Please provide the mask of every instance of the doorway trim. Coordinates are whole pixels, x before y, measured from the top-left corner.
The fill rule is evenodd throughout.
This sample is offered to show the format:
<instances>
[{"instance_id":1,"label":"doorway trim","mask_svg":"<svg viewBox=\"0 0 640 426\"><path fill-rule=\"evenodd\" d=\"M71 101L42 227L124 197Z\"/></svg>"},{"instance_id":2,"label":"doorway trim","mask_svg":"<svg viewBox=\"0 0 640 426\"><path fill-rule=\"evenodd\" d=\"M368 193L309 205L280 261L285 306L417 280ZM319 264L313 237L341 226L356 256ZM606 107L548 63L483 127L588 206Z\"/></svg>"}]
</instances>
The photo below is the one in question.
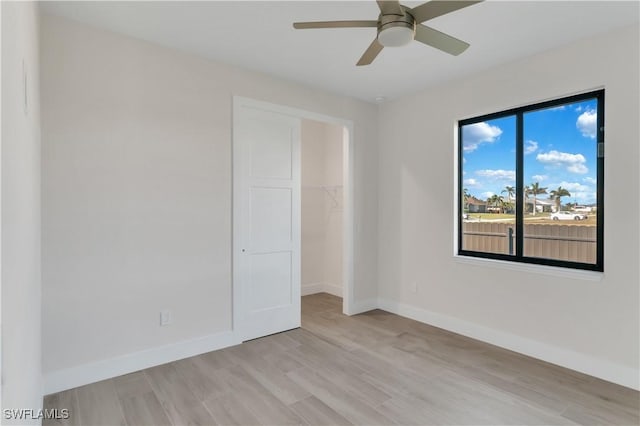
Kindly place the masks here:
<instances>
[{"instance_id":1,"label":"doorway trim","mask_svg":"<svg viewBox=\"0 0 640 426\"><path fill-rule=\"evenodd\" d=\"M236 162L239 161L238 144L236 138L238 124L237 120L239 108L243 106L250 106L275 113L292 116L301 120L306 119L336 125L343 126L343 272L343 314L350 315L355 314L354 301L354 233L355 229L354 214L354 151L354 125L352 121L293 107L281 105L239 96L233 96L232 137L232 243L231 247L232 267L232 330L236 333L240 318L240 308L239 304L241 291L239 263L236 257L236 252L240 239L240 222L237 217L239 211L239 169Z\"/></svg>"}]
</instances>

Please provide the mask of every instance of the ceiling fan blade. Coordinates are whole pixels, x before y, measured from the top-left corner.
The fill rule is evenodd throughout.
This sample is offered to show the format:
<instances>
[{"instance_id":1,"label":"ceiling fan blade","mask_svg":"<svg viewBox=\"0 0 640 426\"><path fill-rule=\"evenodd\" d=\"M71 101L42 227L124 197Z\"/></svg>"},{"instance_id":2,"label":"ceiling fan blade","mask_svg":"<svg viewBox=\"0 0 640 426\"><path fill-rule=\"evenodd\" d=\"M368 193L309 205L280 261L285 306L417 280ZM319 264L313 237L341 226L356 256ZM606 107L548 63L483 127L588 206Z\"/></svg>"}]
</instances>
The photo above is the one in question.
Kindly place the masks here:
<instances>
[{"instance_id":1,"label":"ceiling fan blade","mask_svg":"<svg viewBox=\"0 0 640 426\"><path fill-rule=\"evenodd\" d=\"M373 61L382 50L383 47L378 41L376 37L364 53L357 64L357 66L370 65Z\"/></svg>"},{"instance_id":2,"label":"ceiling fan blade","mask_svg":"<svg viewBox=\"0 0 640 426\"><path fill-rule=\"evenodd\" d=\"M377 27L377 21L367 20L361 20L357 21L351 20L353 21L328 21L306 22L297 22L292 25L296 29L307 29L330 28L346 28L369 27Z\"/></svg>"},{"instance_id":3,"label":"ceiling fan blade","mask_svg":"<svg viewBox=\"0 0 640 426\"><path fill-rule=\"evenodd\" d=\"M399 0L392 1L386 0L377 0L378 5L381 11L382 15L400 15L400 16L404 15L404 11L400 5Z\"/></svg>"},{"instance_id":4,"label":"ceiling fan blade","mask_svg":"<svg viewBox=\"0 0 640 426\"><path fill-rule=\"evenodd\" d=\"M426 21L449 13L481 2L483 1L449 1L433 0L409 10L409 12L414 18L417 23L421 23Z\"/></svg>"},{"instance_id":5,"label":"ceiling fan blade","mask_svg":"<svg viewBox=\"0 0 640 426\"><path fill-rule=\"evenodd\" d=\"M438 49L455 56L459 55L467 49L470 45L463 41L424 25L416 25L415 40Z\"/></svg>"}]
</instances>

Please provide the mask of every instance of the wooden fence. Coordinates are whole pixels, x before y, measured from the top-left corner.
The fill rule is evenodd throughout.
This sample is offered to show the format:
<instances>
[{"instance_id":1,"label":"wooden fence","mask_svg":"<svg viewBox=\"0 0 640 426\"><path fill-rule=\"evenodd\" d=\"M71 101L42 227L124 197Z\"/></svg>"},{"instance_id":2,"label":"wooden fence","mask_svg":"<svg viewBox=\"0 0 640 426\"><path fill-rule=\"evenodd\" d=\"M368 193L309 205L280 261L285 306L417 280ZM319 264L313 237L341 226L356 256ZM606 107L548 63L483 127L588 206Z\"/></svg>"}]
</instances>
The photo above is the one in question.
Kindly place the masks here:
<instances>
[{"instance_id":1,"label":"wooden fence","mask_svg":"<svg viewBox=\"0 0 640 426\"><path fill-rule=\"evenodd\" d=\"M524 224L524 256L589 263L596 263L596 226L551 224ZM509 228L513 229L512 247L515 251L515 224L490 222L464 222L463 227L463 250L509 254Z\"/></svg>"}]
</instances>

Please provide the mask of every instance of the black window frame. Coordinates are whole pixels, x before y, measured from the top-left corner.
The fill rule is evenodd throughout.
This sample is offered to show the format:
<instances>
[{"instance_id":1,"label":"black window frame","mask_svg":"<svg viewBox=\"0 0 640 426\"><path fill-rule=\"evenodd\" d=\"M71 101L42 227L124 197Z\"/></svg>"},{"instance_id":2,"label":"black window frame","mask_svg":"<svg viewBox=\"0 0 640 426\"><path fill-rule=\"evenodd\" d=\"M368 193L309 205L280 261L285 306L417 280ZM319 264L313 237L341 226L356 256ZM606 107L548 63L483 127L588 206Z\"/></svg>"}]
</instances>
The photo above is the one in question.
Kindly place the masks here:
<instances>
[{"instance_id":1,"label":"black window frame","mask_svg":"<svg viewBox=\"0 0 640 426\"><path fill-rule=\"evenodd\" d=\"M458 121L458 213L457 217L458 225L458 239L457 254L461 256L502 260L517 263L551 266L600 272L604 272L604 147L605 116L604 112L605 90L602 89L532 104ZM462 128L467 125L512 116L516 117L516 206L522 206L524 201L524 127L523 118L526 113L592 99L597 99L597 125L596 129L597 169L597 183L596 260L596 264L524 256L524 222L523 211L520 207L516 208L515 255L482 252L463 249L463 214L464 210L463 181L463 141Z\"/></svg>"}]
</instances>

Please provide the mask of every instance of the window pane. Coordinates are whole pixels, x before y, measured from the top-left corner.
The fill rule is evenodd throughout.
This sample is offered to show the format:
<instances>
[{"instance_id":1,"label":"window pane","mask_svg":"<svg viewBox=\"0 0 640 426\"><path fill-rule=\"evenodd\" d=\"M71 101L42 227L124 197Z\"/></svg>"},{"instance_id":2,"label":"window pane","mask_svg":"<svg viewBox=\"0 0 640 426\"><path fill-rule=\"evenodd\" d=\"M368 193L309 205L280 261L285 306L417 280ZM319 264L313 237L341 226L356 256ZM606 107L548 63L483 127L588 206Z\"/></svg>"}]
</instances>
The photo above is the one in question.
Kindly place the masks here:
<instances>
[{"instance_id":1,"label":"window pane","mask_svg":"<svg viewBox=\"0 0 640 426\"><path fill-rule=\"evenodd\" d=\"M597 98L524 113L523 117L524 135L524 178L525 192L524 239L523 256L595 264L597 256Z\"/></svg>"},{"instance_id":2,"label":"window pane","mask_svg":"<svg viewBox=\"0 0 640 426\"><path fill-rule=\"evenodd\" d=\"M516 196L515 192L516 180L516 116L508 116L501 118L464 125L461 129L462 145L462 178L461 203L463 207L461 249L468 251L515 255L515 222Z\"/></svg>"}]
</instances>

